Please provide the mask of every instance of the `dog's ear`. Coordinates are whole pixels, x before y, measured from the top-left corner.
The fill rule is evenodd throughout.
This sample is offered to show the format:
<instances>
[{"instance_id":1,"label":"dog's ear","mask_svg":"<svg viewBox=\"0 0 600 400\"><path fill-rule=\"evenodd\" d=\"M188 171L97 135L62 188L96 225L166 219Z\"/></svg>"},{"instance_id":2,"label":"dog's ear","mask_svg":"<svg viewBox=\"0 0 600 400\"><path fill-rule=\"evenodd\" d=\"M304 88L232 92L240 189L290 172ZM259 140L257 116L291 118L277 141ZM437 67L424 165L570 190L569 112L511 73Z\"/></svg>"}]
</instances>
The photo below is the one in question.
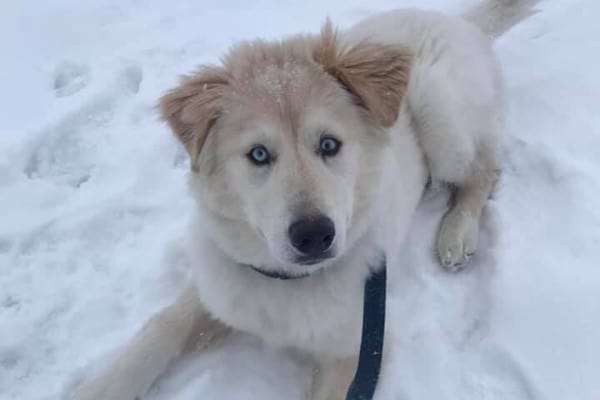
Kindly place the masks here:
<instances>
[{"instance_id":1,"label":"dog's ear","mask_svg":"<svg viewBox=\"0 0 600 400\"><path fill-rule=\"evenodd\" d=\"M366 109L376 123L383 127L388 127L394 124L397 119L401 102L407 89L412 58L410 52L403 47L367 42L362 42L350 47L346 48L340 44L336 32L332 27L331 22L327 20L313 49L313 56L316 62L322 66L324 70L338 80L355 98L360 106Z\"/></svg>"},{"instance_id":2,"label":"dog's ear","mask_svg":"<svg viewBox=\"0 0 600 400\"><path fill-rule=\"evenodd\" d=\"M184 77L179 85L167 93L160 99L159 108L163 119L168 122L173 132L186 149L190 157L192 170L197 172L199 167L199 156L209 131L219 116L223 108L224 97L228 86L227 76L222 69L211 67L205 67L193 75Z\"/></svg>"}]
</instances>

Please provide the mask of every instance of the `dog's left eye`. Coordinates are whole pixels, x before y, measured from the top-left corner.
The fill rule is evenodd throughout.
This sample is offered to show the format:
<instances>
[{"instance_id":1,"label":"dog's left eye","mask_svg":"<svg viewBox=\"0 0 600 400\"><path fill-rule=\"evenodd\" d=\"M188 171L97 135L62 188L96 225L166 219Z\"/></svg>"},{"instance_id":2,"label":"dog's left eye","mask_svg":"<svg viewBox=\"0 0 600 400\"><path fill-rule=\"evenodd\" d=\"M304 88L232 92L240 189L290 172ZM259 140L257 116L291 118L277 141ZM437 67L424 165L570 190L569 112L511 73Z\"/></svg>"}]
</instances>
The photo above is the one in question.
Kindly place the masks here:
<instances>
[{"instance_id":1,"label":"dog's left eye","mask_svg":"<svg viewBox=\"0 0 600 400\"><path fill-rule=\"evenodd\" d=\"M253 147L247 155L248 158L254 165L261 166L269 164L271 161L271 156L267 149L261 145Z\"/></svg>"},{"instance_id":2,"label":"dog's left eye","mask_svg":"<svg viewBox=\"0 0 600 400\"><path fill-rule=\"evenodd\" d=\"M341 147L342 143L338 140L330 136L322 137L319 144L319 153L323 156L328 157L335 156L339 151Z\"/></svg>"}]
</instances>

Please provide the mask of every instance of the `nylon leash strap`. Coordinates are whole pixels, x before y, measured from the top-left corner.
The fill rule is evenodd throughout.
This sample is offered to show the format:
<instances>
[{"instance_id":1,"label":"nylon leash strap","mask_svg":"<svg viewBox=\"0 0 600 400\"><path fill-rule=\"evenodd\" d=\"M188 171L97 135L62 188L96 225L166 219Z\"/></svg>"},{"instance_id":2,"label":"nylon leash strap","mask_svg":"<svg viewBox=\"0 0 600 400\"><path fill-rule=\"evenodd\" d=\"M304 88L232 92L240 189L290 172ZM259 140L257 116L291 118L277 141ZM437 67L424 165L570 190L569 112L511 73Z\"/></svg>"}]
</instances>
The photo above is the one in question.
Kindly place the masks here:
<instances>
[{"instance_id":1,"label":"nylon leash strap","mask_svg":"<svg viewBox=\"0 0 600 400\"><path fill-rule=\"evenodd\" d=\"M381 267L366 280L364 288L363 319L361 343L358 365L354 378L347 392L346 400L372 400L380 374L384 339L386 298L386 261L384 256L381 262Z\"/></svg>"}]
</instances>

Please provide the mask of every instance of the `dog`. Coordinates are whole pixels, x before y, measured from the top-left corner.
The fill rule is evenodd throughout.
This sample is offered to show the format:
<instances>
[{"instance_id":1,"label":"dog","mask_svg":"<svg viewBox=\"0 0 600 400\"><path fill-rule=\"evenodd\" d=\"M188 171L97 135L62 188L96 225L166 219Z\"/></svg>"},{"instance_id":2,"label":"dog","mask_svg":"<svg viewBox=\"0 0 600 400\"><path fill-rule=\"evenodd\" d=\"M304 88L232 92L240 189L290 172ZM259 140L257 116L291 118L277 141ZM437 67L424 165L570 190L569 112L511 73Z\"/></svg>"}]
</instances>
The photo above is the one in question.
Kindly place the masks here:
<instances>
[{"instance_id":1,"label":"dog","mask_svg":"<svg viewBox=\"0 0 600 400\"><path fill-rule=\"evenodd\" d=\"M453 272L461 268L477 248L480 215L500 174L498 157L504 116L503 82L499 63L492 49L493 39L533 12L534 0L488 0L460 18L416 10L397 10L369 17L345 31L336 31L328 21L319 34L294 36L275 43L259 40L234 45L219 66L204 66L162 97L159 111L190 157L189 187L196 204L188 238L192 279L173 303L156 314L108 366L74 390L72 400L133 400L143 395L162 372L188 347L206 347L232 330L251 333L271 344L311 355L317 365L308 397L314 400L342 400L354 374L360 342L363 283L385 254L392 268L426 185L449 184L456 188L453 204L443 218L437 240L437 253L443 267Z\"/></svg>"}]
</instances>

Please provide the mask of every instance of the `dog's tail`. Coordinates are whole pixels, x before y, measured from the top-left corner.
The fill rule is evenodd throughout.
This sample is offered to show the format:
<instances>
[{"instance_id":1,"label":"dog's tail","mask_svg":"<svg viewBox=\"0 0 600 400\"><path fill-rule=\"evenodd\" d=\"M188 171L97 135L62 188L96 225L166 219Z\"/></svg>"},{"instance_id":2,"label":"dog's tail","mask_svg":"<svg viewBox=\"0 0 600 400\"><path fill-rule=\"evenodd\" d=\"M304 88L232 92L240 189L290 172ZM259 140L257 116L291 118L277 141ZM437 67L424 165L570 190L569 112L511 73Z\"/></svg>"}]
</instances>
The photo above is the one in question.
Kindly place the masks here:
<instances>
[{"instance_id":1,"label":"dog's tail","mask_svg":"<svg viewBox=\"0 0 600 400\"><path fill-rule=\"evenodd\" d=\"M523 20L537 12L534 7L540 0L485 0L480 4L463 15L465 19L473 23L477 26L485 33L493 38L497 38L514 26Z\"/></svg>"}]
</instances>

